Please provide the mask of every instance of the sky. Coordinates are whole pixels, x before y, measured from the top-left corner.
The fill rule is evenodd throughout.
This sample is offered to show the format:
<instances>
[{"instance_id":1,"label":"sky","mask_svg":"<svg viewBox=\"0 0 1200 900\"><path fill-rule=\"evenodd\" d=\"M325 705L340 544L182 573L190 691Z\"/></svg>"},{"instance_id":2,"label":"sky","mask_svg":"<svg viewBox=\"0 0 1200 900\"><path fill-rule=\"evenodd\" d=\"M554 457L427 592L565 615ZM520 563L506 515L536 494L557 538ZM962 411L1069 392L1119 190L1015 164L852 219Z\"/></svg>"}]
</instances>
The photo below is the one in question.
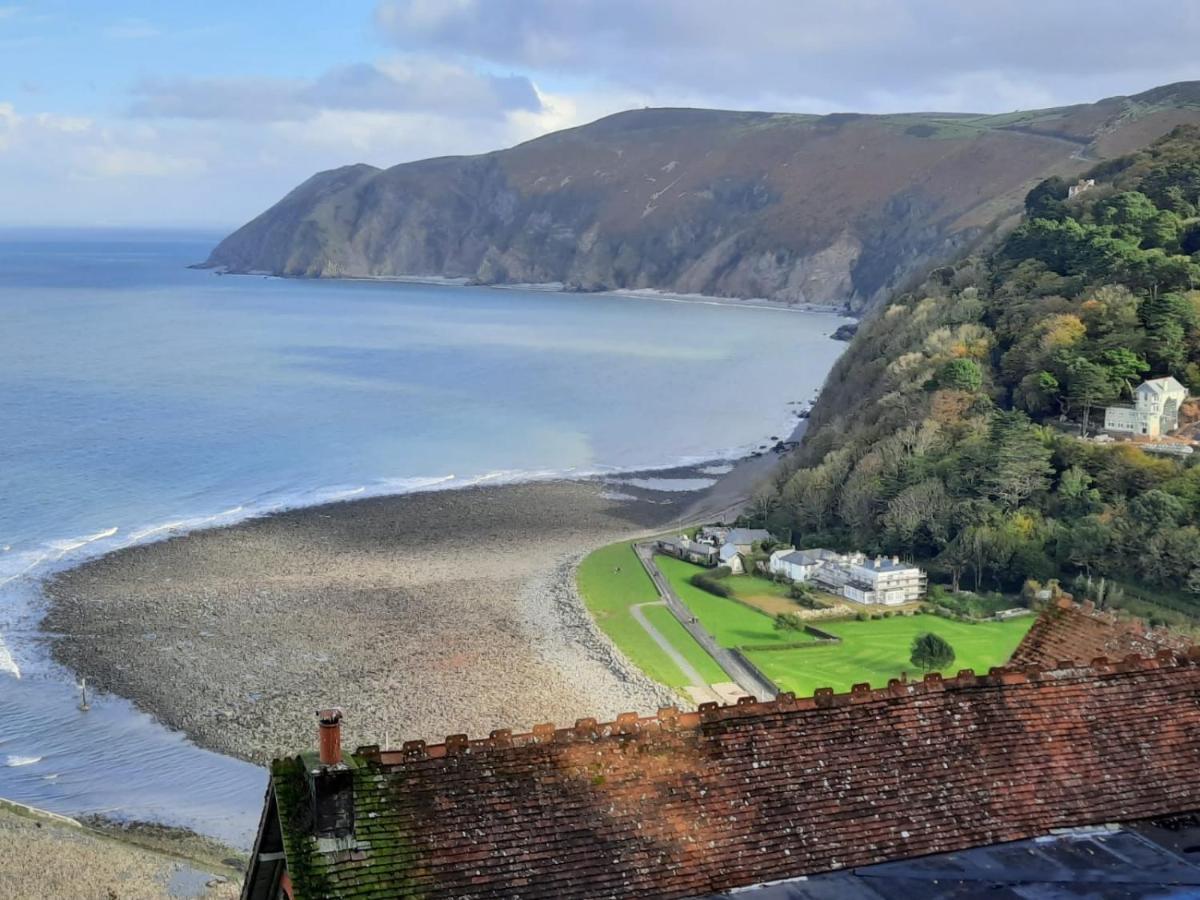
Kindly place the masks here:
<instances>
[{"instance_id":1,"label":"sky","mask_svg":"<svg viewBox=\"0 0 1200 900\"><path fill-rule=\"evenodd\" d=\"M1200 4L1172 0L1008 0L629 0L206 0L205 4L89 0L0 1L0 227L83 226L233 228L257 214L316 171L358 162L386 166L430 156L486 152L632 107L693 106L797 112L1004 111L1087 102L1200 76Z\"/></svg>"}]
</instances>

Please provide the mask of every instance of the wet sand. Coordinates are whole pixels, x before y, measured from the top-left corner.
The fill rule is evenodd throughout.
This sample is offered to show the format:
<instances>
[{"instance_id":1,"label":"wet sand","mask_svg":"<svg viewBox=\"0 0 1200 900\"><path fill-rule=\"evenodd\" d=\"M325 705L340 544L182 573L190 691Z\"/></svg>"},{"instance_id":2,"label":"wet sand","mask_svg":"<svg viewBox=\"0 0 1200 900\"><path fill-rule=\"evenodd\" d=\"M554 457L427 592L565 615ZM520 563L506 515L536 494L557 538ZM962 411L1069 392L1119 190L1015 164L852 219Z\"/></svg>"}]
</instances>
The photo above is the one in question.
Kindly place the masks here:
<instances>
[{"instance_id":1,"label":"wet sand","mask_svg":"<svg viewBox=\"0 0 1200 900\"><path fill-rule=\"evenodd\" d=\"M777 459L772 455L746 461L706 492L643 491L595 482L551 482L413 494L307 508L120 551L64 573L46 585L53 656L98 687L126 697L205 747L259 762L313 745L316 707L337 704L346 710L345 744L393 744L409 739L439 740L454 732L481 736L496 728L526 729L539 722L569 724L583 715L609 719L624 711L651 712L660 705L684 702L634 669L593 624L574 590L574 567L584 554L605 543L733 509Z\"/></svg>"}]
</instances>

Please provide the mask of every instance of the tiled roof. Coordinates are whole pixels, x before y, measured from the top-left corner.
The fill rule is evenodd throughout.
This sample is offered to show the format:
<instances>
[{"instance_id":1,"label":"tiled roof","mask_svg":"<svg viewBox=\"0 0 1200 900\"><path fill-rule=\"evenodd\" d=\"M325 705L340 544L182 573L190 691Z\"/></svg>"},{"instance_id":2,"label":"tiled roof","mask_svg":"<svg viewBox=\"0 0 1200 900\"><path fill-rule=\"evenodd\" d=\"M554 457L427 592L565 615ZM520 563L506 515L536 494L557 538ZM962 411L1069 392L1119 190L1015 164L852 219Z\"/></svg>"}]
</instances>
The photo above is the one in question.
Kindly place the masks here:
<instances>
[{"instance_id":1,"label":"tiled roof","mask_svg":"<svg viewBox=\"0 0 1200 900\"><path fill-rule=\"evenodd\" d=\"M444 744L406 743L400 752L361 747L347 772L353 781L354 835L319 843L311 834L313 811L306 781L312 769L299 759L275 762L273 780L296 897L548 898L691 897L773 880L1035 836L1057 828L1200 810L1200 651L1041 672L1000 669L872 689L865 684L842 696L823 689L812 698L704 706L694 714L668 709L649 719L627 714L609 725L581 719L574 728L539 727L525 736L496 731L489 739L447 738Z\"/></svg>"},{"instance_id":2,"label":"tiled roof","mask_svg":"<svg viewBox=\"0 0 1200 900\"><path fill-rule=\"evenodd\" d=\"M1163 628L1150 628L1137 619L1122 619L1113 613L1097 611L1089 601L1080 606L1062 598L1044 610L1013 653L1009 665L1021 667L1031 666L1047 668L1064 659L1088 660L1100 656L1119 658L1132 654L1150 656L1162 649L1185 650L1193 644L1187 637Z\"/></svg>"}]
</instances>

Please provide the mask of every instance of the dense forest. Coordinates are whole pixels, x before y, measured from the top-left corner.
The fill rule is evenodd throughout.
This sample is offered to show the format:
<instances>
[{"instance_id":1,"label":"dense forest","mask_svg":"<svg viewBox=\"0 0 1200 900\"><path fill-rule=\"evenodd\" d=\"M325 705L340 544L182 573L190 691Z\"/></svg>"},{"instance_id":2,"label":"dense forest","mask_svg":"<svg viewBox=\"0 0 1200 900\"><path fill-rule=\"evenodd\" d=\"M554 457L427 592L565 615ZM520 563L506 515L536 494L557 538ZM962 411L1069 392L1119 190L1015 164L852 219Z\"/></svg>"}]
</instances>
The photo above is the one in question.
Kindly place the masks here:
<instances>
[{"instance_id":1,"label":"dense forest","mask_svg":"<svg viewBox=\"0 0 1200 900\"><path fill-rule=\"evenodd\" d=\"M1143 378L1173 375L1196 394L1200 389L1200 128L1183 126L1137 154L1103 163L1086 175L1096 184L1068 198L1068 182L1050 178L1028 194L1024 221L989 253L932 271L920 288L898 297L868 317L830 376L801 449L754 499L753 517L802 546L830 545L906 555L923 561L948 584L982 590L1018 590L1028 580L1062 579L1100 600L1172 621L1200 617L1200 467L1188 459L1146 453L1134 442L1101 443L1087 438L1102 422L1104 405L1127 400Z\"/></svg>"}]
</instances>

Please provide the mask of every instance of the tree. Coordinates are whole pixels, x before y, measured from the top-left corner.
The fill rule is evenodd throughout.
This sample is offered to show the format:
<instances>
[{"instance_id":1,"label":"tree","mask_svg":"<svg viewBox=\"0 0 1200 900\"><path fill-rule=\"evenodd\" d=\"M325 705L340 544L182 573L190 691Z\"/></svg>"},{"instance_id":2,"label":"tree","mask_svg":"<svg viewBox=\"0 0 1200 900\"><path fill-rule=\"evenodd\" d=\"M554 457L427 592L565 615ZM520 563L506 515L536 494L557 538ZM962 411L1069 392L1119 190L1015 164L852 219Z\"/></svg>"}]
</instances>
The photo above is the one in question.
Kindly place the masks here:
<instances>
[{"instance_id":1,"label":"tree","mask_svg":"<svg viewBox=\"0 0 1200 900\"><path fill-rule=\"evenodd\" d=\"M1045 490L1054 471L1050 463L1052 450L1043 444L1027 416L1019 412L1005 411L994 414L989 430L986 465L982 475L983 484L989 494L1006 506L1015 507L1031 496Z\"/></svg>"},{"instance_id":2,"label":"tree","mask_svg":"<svg viewBox=\"0 0 1200 900\"><path fill-rule=\"evenodd\" d=\"M937 634L926 632L915 637L911 646L910 663L926 672L943 669L951 665L955 659L955 653L950 644Z\"/></svg>"},{"instance_id":3,"label":"tree","mask_svg":"<svg viewBox=\"0 0 1200 900\"><path fill-rule=\"evenodd\" d=\"M972 392L978 391L982 384L982 375L979 365L973 360L962 358L950 360L942 365L938 373L937 382L941 387L957 389Z\"/></svg>"},{"instance_id":4,"label":"tree","mask_svg":"<svg viewBox=\"0 0 1200 900\"><path fill-rule=\"evenodd\" d=\"M1123 384L1130 397L1134 396L1132 382L1151 368L1144 358L1130 350L1122 347L1105 350L1101 355L1104 366L1108 369L1111 376Z\"/></svg>"},{"instance_id":5,"label":"tree","mask_svg":"<svg viewBox=\"0 0 1200 900\"><path fill-rule=\"evenodd\" d=\"M1083 407L1079 433L1086 434L1092 407L1105 404L1115 399L1119 394L1119 388L1108 368L1080 356L1068 359L1065 366L1068 382L1068 394L1072 401Z\"/></svg>"}]
</instances>

